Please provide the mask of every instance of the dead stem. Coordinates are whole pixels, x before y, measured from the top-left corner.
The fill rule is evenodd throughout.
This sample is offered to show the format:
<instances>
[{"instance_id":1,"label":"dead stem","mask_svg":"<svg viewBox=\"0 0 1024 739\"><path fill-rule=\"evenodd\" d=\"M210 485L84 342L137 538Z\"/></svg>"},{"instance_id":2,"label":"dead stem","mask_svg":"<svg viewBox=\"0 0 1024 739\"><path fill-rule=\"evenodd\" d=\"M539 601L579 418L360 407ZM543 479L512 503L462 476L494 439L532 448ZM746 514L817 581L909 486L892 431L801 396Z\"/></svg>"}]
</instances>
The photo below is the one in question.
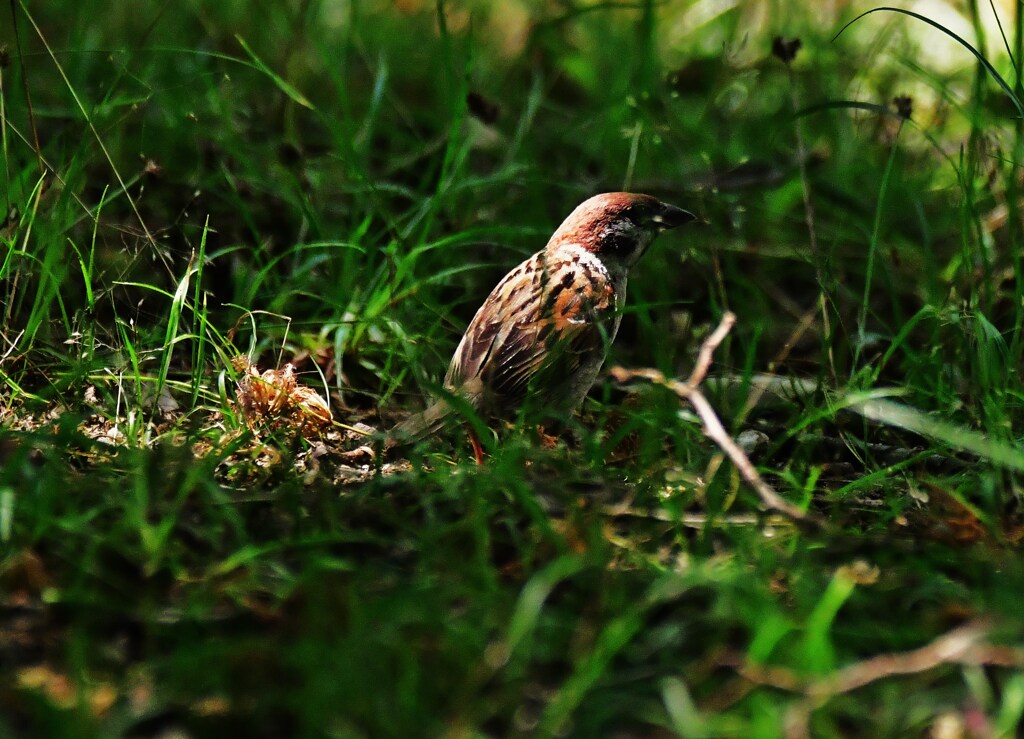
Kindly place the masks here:
<instances>
[{"instance_id":1,"label":"dead stem","mask_svg":"<svg viewBox=\"0 0 1024 739\"><path fill-rule=\"evenodd\" d=\"M635 379L642 379L666 387L691 405L704 424L704 433L715 442L730 459L741 475L754 488L766 507L780 512L797 521L823 526L825 521L791 503L778 494L760 475L745 453L729 435L710 404L699 389L699 384L705 379L713 358L713 354L736 322L736 315L727 311L714 332L702 343L694 369L687 381L669 380L660 372L650 368L632 370L619 367L612 368L609 373L618 382L623 383Z\"/></svg>"}]
</instances>

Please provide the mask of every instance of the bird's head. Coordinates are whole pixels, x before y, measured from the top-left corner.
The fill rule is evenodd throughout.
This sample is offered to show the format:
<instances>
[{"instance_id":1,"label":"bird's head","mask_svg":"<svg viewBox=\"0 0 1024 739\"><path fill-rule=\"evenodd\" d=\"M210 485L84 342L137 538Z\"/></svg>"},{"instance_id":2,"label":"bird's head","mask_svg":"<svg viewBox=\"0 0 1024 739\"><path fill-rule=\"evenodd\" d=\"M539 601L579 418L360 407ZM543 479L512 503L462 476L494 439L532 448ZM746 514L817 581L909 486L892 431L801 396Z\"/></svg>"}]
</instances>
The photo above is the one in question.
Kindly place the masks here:
<instances>
[{"instance_id":1,"label":"bird's head","mask_svg":"<svg viewBox=\"0 0 1024 739\"><path fill-rule=\"evenodd\" d=\"M660 201L649 195L619 192L596 195L581 203L565 220L549 240L547 248L552 249L565 244L576 244L598 255L609 267L620 266L627 269L636 263L650 244L659 233L688 223L696 218L692 213Z\"/></svg>"}]
</instances>

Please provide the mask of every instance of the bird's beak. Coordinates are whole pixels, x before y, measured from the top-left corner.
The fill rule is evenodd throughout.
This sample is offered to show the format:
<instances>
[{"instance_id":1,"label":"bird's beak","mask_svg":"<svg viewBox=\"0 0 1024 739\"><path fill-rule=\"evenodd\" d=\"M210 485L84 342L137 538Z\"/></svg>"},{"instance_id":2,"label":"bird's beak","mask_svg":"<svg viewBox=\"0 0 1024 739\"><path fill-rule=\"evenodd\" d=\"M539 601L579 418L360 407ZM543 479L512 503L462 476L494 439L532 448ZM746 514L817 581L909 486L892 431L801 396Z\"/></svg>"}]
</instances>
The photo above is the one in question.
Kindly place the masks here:
<instances>
[{"instance_id":1,"label":"bird's beak","mask_svg":"<svg viewBox=\"0 0 1024 739\"><path fill-rule=\"evenodd\" d=\"M672 205L661 203L662 210L654 215L651 220L661 230L666 230L675 228L686 224L697 219L695 215L690 212Z\"/></svg>"}]
</instances>

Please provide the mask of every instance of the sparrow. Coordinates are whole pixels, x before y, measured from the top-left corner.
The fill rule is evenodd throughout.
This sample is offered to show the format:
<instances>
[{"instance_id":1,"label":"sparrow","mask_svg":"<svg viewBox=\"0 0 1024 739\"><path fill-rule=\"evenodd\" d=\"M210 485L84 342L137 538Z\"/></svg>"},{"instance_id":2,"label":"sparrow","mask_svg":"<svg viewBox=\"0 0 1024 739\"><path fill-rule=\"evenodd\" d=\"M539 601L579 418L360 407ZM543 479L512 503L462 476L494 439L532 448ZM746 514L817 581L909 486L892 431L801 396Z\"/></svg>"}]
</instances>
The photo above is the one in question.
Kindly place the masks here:
<instances>
[{"instance_id":1,"label":"sparrow","mask_svg":"<svg viewBox=\"0 0 1024 739\"><path fill-rule=\"evenodd\" d=\"M527 400L549 417L566 418L578 408L595 381L619 328L625 299L628 273L658 234L696 220L694 214L644 194L614 192L595 195L579 205L555 231L544 248L511 270L490 293L468 326L454 354L443 382L449 396L459 396L484 418L512 421ZM440 430L455 410L449 399L441 399L391 429L389 447L404 441L414 441ZM482 458L478 440L471 437L478 461Z\"/></svg>"}]
</instances>

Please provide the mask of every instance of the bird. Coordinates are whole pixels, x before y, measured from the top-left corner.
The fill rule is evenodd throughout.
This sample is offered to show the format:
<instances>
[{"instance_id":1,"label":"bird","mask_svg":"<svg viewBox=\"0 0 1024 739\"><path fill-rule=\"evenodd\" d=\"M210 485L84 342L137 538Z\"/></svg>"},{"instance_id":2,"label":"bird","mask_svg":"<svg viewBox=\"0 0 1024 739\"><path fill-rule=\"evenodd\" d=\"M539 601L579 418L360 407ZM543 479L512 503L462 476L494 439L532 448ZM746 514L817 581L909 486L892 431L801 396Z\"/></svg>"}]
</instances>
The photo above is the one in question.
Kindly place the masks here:
<instances>
[{"instance_id":1,"label":"bird","mask_svg":"<svg viewBox=\"0 0 1024 739\"><path fill-rule=\"evenodd\" d=\"M566 418L579 407L596 379L618 331L625 301L628 274L659 233L696 220L695 214L642 193L610 192L596 195L579 204L553 233L545 247L508 272L483 302L463 334L443 381L446 396L392 428L386 447L416 441L441 430L459 406L468 406L487 419L512 421L527 402L550 418ZM471 433L475 456L481 462L482 451L477 438Z\"/></svg>"}]
</instances>

